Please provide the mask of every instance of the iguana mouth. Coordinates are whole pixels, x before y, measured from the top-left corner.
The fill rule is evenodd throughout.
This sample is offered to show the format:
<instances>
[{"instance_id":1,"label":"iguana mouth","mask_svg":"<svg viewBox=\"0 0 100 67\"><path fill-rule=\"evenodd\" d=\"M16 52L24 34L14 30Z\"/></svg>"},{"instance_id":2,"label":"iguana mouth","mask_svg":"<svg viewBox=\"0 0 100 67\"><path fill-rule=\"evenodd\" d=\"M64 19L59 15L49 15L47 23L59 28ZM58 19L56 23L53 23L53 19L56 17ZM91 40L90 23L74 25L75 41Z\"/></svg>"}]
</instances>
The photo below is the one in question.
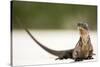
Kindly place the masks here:
<instances>
[{"instance_id":1,"label":"iguana mouth","mask_svg":"<svg viewBox=\"0 0 100 67\"><path fill-rule=\"evenodd\" d=\"M86 23L78 23L77 25L80 29L84 28L82 29L88 30L88 24Z\"/></svg>"},{"instance_id":2,"label":"iguana mouth","mask_svg":"<svg viewBox=\"0 0 100 67\"><path fill-rule=\"evenodd\" d=\"M86 35L88 31L85 29L81 27L78 27L79 31L81 35Z\"/></svg>"},{"instance_id":3,"label":"iguana mouth","mask_svg":"<svg viewBox=\"0 0 100 67\"><path fill-rule=\"evenodd\" d=\"M84 36L82 35L88 35L88 25L85 23L79 23L77 24L80 34L80 35Z\"/></svg>"}]
</instances>

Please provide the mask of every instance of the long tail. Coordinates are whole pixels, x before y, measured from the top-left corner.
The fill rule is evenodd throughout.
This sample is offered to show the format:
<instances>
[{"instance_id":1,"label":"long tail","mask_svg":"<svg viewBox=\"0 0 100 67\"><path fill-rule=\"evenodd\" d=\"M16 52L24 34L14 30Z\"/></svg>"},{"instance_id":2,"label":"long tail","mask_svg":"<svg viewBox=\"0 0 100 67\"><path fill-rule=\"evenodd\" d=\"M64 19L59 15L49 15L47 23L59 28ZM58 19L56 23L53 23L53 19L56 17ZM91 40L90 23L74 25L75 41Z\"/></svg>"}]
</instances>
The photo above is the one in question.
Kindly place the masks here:
<instances>
[{"instance_id":1,"label":"long tail","mask_svg":"<svg viewBox=\"0 0 100 67\"><path fill-rule=\"evenodd\" d=\"M25 28L26 31L33 40L34 41L41 47L48 52L56 56L60 56L59 57L63 55L65 51L59 51L53 50L43 45L37 40L36 39L33 35L32 37L32 35L27 28L26 30Z\"/></svg>"},{"instance_id":2,"label":"long tail","mask_svg":"<svg viewBox=\"0 0 100 67\"><path fill-rule=\"evenodd\" d=\"M73 50L74 49L60 51L53 50L43 45L37 40L36 39L33 35L32 37L32 35L26 27L25 25L24 27L23 23L22 25L20 19L16 16L17 21L18 23L17 24L21 26L21 28L22 26L24 30L25 28L25 30L33 40L34 41L42 48L49 53L50 53L56 56L61 57L65 54L69 55L67 56L71 55L71 54Z\"/></svg>"}]
</instances>

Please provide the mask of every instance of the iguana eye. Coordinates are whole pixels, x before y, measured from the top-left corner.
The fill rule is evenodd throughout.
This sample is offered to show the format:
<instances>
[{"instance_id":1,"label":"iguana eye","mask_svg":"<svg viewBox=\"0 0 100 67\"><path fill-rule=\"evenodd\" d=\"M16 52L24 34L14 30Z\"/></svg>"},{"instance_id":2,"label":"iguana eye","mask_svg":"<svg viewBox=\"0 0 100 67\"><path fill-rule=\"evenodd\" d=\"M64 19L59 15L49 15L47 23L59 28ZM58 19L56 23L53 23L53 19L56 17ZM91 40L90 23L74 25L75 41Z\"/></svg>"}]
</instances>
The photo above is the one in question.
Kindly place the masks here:
<instances>
[{"instance_id":1,"label":"iguana eye","mask_svg":"<svg viewBox=\"0 0 100 67\"><path fill-rule=\"evenodd\" d=\"M85 29L88 30L88 24L86 23L78 23L77 26Z\"/></svg>"}]
</instances>

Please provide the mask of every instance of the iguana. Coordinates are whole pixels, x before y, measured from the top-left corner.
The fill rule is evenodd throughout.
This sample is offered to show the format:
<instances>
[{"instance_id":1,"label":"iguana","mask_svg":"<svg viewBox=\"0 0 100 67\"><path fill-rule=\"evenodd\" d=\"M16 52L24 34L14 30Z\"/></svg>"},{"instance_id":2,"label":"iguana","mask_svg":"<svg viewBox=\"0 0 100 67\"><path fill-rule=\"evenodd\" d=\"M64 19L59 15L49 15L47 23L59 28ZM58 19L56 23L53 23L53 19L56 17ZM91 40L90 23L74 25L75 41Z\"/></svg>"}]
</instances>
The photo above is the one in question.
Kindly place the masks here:
<instances>
[{"instance_id":1,"label":"iguana","mask_svg":"<svg viewBox=\"0 0 100 67\"><path fill-rule=\"evenodd\" d=\"M67 58L74 59L76 61L78 61L86 59L94 59L92 57L93 53L93 49L90 38L89 34L88 25L89 24L83 23L78 23L77 26L79 29L80 34L80 38L78 42L75 47L75 48L67 50L59 51L51 49L47 47L42 44L37 40L36 39L33 35L32 37L32 35L28 29L26 27L25 29L26 31L33 40L34 41L42 48L49 53L50 53L58 57L57 59L56 57L56 61L58 59L62 60L60 59L69 59Z\"/></svg>"},{"instance_id":2,"label":"iguana","mask_svg":"<svg viewBox=\"0 0 100 67\"><path fill-rule=\"evenodd\" d=\"M93 52L93 47L91 43L89 32L89 28L87 23L78 23L77 26L79 30L80 34L80 38L73 51L73 59L75 59L75 61L79 61L85 59L93 59L92 55L94 55Z\"/></svg>"}]
</instances>

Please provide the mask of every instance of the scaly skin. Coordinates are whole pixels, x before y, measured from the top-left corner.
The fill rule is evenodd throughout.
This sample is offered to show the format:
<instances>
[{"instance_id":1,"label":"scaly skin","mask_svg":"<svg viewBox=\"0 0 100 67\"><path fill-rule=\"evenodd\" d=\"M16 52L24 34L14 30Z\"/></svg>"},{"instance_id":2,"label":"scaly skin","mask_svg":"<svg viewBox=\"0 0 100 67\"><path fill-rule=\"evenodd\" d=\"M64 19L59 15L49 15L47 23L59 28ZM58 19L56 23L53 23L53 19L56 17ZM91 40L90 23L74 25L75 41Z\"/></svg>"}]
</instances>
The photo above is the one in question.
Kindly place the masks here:
<instances>
[{"instance_id":1,"label":"scaly skin","mask_svg":"<svg viewBox=\"0 0 100 67\"><path fill-rule=\"evenodd\" d=\"M79 29L80 34L80 38L77 44L74 49L73 54L73 59L75 59L75 61L79 61L85 59L94 59L92 58L93 52L93 46L92 46L90 38L88 29L88 25L85 23L78 23L77 25Z\"/></svg>"},{"instance_id":2,"label":"scaly skin","mask_svg":"<svg viewBox=\"0 0 100 67\"><path fill-rule=\"evenodd\" d=\"M59 51L53 50L47 47L42 44L37 40L36 39L33 35L32 37L32 35L27 28L24 28L29 35L33 40L34 41L42 48L49 53L50 53L58 57L57 59L56 57L56 61L58 59L62 60L63 59L69 59L67 58L74 59L76 61L86 60L89 59L94 59L92 57L93 53L93 49L90 38L88 29L88 25L85 23L78 23L77 25L79 28L80 34L80 38L78 42L75 47L75 48L68 50Z\"/></svg>"}]
</instances>

